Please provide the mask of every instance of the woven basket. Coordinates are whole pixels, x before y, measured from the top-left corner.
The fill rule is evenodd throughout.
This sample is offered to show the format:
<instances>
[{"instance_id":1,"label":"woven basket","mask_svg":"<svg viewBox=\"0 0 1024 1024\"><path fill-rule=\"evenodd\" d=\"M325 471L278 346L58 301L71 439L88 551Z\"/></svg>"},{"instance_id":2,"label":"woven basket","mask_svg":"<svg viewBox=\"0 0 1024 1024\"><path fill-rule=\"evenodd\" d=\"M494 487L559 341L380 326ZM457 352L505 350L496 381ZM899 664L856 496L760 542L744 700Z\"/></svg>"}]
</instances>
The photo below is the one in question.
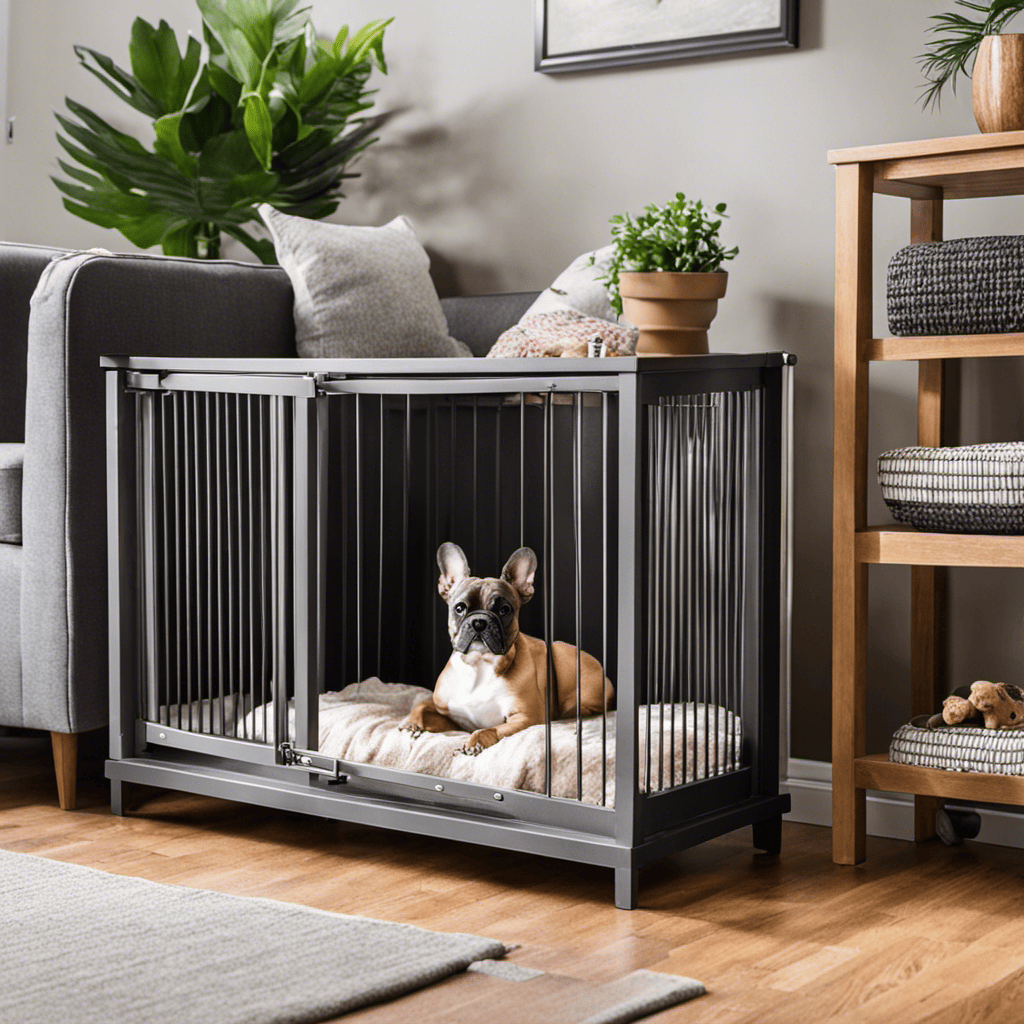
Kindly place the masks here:
<instances>
[{"instance_id":1,"label":"woven basket","mask_svg":"<svg viewBox=\"0 0 1024 1024\"><path fill-rule=\"evenodd\" d=\"M953 727L926 728L924 724L930 716L919 716L897 730L893 737L890 748L890 762L956 771L982 772L1006 775L1024 775L1024 730L995 730L966 724Z\"/></svg>"},{"instance_id":2,"label":"woven basket","mask_svg":"<svg viewBox=\"0 0 1024 1024\"><path fill-rule=\"evenodd\" d=\"M889 262L887 281L889 330L892 335L948 335L1023 332L1024 328L1024 236L995 236L913 244L898 251Z\"/></svg>"},{"instance_id":3,"label":"woven basket","mask_svg":"<svg viewBox=\"0 0 1024 1024\"><path fill-rule=\"evenodd\" d=\"M884 500L896 520L930 532L957 533L1024 534L1024 441L948 448L912 447L885 452L878 460L878 478Z\"/></svg>"}]
</instances>

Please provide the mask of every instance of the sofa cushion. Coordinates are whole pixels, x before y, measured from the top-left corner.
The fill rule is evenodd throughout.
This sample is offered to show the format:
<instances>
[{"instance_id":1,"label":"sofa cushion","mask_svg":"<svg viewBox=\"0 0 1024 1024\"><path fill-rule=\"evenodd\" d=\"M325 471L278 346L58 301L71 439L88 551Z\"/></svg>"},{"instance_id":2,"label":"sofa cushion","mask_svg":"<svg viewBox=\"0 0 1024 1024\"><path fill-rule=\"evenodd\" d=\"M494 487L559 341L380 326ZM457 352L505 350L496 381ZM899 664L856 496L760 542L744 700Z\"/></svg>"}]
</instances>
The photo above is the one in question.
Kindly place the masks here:
<instances>
[{"instance_id":1,"label":"sofa cushion","mask_svg":"<svg viewBox=\"0 0 1024 1024\"><path fill-rule=\"evenodd\" d=\"M472 355L467 347L449 336L447 323L429 272L429 258L406 218L399 217L381 228L324 223L285 214L264 203L258 210L272 234L279 262L292 281L297 350L303 358L444 357Z\"/></svg>"},{"instance_id":2,"label":"sofa cushion","mask_svg":"<svg viewBox=\"0 0 1024 1024\"><path fill-rule=\"evenodd\" d=\"M528 316L570 309L598 319L615 322L619 319L612 306L605 286L601 279L607 273L614 254L614 246L610 245L595 251L581 254L542 292L524 315Z\"/></svg>"},{"instance_id":3,"label":"sofa cushion","mask_svg":"<svg viewBox=\"0 0 1024 1024\"><path fill-rule=\"evenodd\" d=\"M13 544L22 544L22 486L24 445L15 443L0 443L0 543Z\"/></svg>"}]
</instances>

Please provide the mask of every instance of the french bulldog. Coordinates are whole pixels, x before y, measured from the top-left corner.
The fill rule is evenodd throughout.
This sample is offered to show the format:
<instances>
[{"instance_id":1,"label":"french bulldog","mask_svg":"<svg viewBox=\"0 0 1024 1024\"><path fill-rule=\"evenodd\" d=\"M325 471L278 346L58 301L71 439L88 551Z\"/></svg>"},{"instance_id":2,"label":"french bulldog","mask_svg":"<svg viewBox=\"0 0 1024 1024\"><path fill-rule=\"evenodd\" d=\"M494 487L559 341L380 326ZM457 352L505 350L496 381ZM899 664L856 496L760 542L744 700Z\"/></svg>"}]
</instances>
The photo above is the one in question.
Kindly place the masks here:
<instances>
[{"instance_id":1,"label":"french bulldog","mask_svg":"<svg viewBox=\"0 0 1024 1024\"><path fill-rule=\"evenodd\" d=\"M538 559L530 548L522 547L509 558L499 577L472 577L465 554L459 546L448 541L438 549L439 593L449 608L448 629L454 651L437 680L432 699L417 705L399 727L417 737L424 732L442 732L459 729L472 733L459 753L476 755L504 738L545 720L545 701L547 694L547 646L543 640L519 632L518 611L533 595ZM556 688L551 704L551 719L577 717L576 647L565 642L552 643ZM598 714L606 704L611 709L615 693L598 660L580 650L580 715Z\"/></svg>"}]
</instances>

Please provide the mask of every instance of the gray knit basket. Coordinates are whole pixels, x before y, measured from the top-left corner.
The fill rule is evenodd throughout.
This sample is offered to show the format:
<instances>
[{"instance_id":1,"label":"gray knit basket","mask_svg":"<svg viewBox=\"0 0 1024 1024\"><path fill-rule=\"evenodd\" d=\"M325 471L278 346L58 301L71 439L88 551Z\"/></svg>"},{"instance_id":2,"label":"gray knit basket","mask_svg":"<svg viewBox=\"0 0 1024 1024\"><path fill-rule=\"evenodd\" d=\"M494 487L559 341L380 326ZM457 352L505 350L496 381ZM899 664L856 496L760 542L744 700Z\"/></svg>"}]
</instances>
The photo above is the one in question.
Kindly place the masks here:
<instances>
[{"instance_id":1,"label":"gray knit basket","mask_svg":"<svg viewBox=\"0 0 1024 1024\"><path fill-rule=\"evenodd\" d=\"M1024 236L991 236L912 244L898 251L889 262L887 281L889 331L893 335L918 336L1024 332Z\"/></svg>"},{"instance_id":2,"label":"gray knit basket","mask_svg":"<svg viewBox=\"0 0 1024 1024\"><path fill-rule=\"evenodd\" d=\"M930 532L1024 535L1024 441L956 447L909 447L883 453L878 460L878 479L884 499L894 519Z\"/></svg>"},{"instance_id":3,"label":"gray knit basket","mask_svg":"<svg viewBox=\"0 0 1024 1024\"><path fill-rule=\"evenodd\" d=\"M924 725L929 716L919 716L897 730L892 739L889 757L892 762L954 771L983 772L1007 775L1024 775L1024 729L998 730L969 725L945 726L929 728Z\"/></svg>"}]
</instances>

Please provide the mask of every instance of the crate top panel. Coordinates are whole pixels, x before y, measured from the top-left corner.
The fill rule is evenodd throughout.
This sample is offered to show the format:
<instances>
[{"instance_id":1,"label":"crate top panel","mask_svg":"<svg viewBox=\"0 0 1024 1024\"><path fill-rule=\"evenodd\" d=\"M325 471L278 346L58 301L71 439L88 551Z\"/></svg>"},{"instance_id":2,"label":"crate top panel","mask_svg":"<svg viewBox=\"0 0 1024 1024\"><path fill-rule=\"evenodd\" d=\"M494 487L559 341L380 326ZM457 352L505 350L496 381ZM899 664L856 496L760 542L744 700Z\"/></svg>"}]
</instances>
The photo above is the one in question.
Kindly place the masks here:
<instances>
[{"instance_id":1,"label":"crate top panel","mask_svg":"<svg viewBox=\"0 0 1024 1024\"><path fill-rule=\"evenodd\" d=\"M834 165L873 164L873 190L878 193L921 199L955 199L1024 194L1024 131L1015 131L893 143L829 151L828 160Z\"/></svg>"},{"instance_id":2,"label":"crate top panel","mask_svg":"<svg viewBox=\"0 0 1024 1024\"><path fill-rule=\"evenodd\" d=\"M477 377L538 377L652 373L776 367L795 364L797 357L785 352L721 353L679 357L651 356L603 358L512 359L457 358L435 359L271 359L136 357L124 355L107 355L100 358L100 367L145 372L265 374L302 376L313 374L395 377L425 376L458 378Z\"/></svg>"}]
</instances>

